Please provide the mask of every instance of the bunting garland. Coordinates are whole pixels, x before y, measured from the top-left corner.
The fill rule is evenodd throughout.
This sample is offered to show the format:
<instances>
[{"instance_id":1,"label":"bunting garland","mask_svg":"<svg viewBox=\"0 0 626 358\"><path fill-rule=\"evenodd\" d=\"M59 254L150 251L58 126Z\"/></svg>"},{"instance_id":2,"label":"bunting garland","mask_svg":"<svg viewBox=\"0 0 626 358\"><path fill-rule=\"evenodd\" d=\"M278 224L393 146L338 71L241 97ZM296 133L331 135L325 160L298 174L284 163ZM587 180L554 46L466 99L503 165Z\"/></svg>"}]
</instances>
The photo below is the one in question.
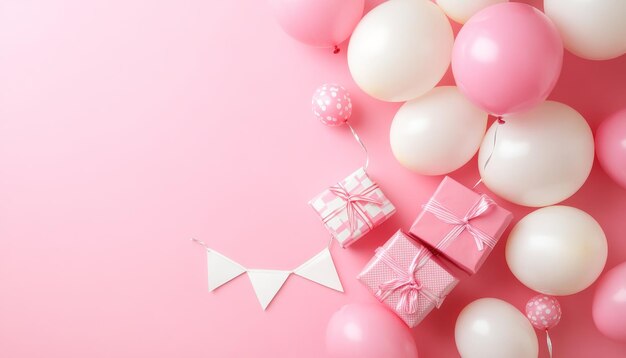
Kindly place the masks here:
<instances>
[{"instance_id":1,"label":"bunting garland","mask_svg":"<svg viewBox=\"0 0 626 358\"><path fill-rule=\"evenodd\" d=\"M248 269L229 258L210 248L204 243L196 239L191 240L205 247L207 251L208 283L209 291L212 291L241 275L247 273L261 307L265 310L292 273L296 275L343 293L343 288L339 278L328 246L316 255L298 267L292 270Z\"/></svg>"}]
</instances>

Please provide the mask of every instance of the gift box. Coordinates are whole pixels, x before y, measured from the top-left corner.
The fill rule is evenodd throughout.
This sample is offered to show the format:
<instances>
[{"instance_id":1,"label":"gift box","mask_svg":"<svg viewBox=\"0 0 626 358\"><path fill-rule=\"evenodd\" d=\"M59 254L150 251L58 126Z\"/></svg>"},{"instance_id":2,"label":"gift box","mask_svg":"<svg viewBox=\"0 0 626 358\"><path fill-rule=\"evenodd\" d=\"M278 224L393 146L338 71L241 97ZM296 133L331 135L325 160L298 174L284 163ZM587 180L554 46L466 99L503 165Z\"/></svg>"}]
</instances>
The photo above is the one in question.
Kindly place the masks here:
<instances>
[{"instance_id":1,"label":"gift box","mask_svg":"<svg viewBox=\"0 0 626 358\"><path fill-rule=\"evenodd\" d=\"M458 279L432 254L428 248L415 241L400 230L389 239L383 246L378 248L374 256L359 275L358 279L381 301L397 313L409 327L414 327L436 307L438 308L452 289L457 285Z\"/></svg>"},{"instance_id":2,"label":"gift box","mask_svg":"<svg viewBox=\"0 0 626 358\"><path fill-rule=\"evenodd\" d=\"M385 196L377 184L370 179L364 169L360 168L343 180L325 190L311 200L309 204L318 214L331 235L339 242L342 247L347 247L371 230L382 223L395 213L395 207Z\"/></svg>"},{"instance_id":3,"label":"gift box","mask_svg":"<svg viewBox=\"0 0 626 358\"><path fill-rule=\"evenodd\" d=\"M499 206L486 195L477 193L462 185L449 177L445 177L434 194L419 215L408 232L419 239L439 254L445 257L462 269L470 274L476 273L489 255L512 219L512 214Z\"/></svg>"}]
</instances>

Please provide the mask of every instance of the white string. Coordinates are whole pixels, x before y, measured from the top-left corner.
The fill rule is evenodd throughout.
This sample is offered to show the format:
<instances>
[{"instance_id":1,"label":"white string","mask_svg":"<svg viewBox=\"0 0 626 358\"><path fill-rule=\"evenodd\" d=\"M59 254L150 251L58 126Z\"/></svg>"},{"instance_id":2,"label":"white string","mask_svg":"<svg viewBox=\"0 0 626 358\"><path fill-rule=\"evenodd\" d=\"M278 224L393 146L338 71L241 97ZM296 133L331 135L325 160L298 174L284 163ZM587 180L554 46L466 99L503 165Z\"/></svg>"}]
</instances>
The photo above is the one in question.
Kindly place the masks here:
<instances>
[{"instance_id":1,"label":"white string","mask_svg":"<svg viewBox=\"0 0 626 358\"><path fill-rule=\"evenodd\" d=\"M193 242L194 242L199 245L204 247L208 250L210 250L210 249L207 244L206 244L202 241L199 240L195 238L194 238L189 239Z\"/></svg>"},{"instance_id":2,"label":"white string","mask_svg":"<svg viewBox=\"0 0 626 358\"><path fill-rule=\"evenodd\" d=\"M369 165L369 154L367 149L363 142L355 130L349 123L350 122L346 122L346 124L351 131L353 136L362 148L365 153L366 157L364 168L364 169L366 173Z\"/></svg>"},{"instance_id":3,"label":"white string","mask_svg":"<svg viewBox=\"0 0 626 358\"><path fill-rule=\"evenodd\" d=\"M547 329L546 328L546 333L547 345L549 353L549 357L552 358L553 354L553 351L552 342Z\"/></svg>"},{"instance_id":4,"label":"white string","mask_svg":"<svg viewBox=\"0 0 626 358\"><path fill-rule=\"evenodd\" d=\"M491 152L485 162L483 169L483 171L485 171L487 167L493 156L497 143L497 136L499 127L504 123L501 119L498 119L496 127L494 131L494 135L493 144Z\"/></svg>"},{"instance_id":5,"label":"white string","mask_svg":"<svg viewBox=\"0 0 626 358\"><path fill-rule=\"evenodd\" d=\"M497 143L497 140L498 130L501 125L505 123L502 119L501 117L498 117L496 121L496 126L494 131L494 135L492 148L490 153L487 158L483 167L483 172L485 172L489 163L491 160L495 151ZM474 189L483 182L482 176L473 187L473 189Z\"/></svg>"},{"instance_id":6,"label":"white string","mask_svg":"<svg viewBox=\"0 0 626 358\"><path fill-rule=\"evenodd\" d=\"M202 241L195 238L191 238L190 240L195 243L199 245L204 247L205 249L209 251L214 251L209 248L207 244ZM334 240L334 238L331 234L329 241L326 246L326 248L330 251L332 244ZM293 274L295 269L291 269L293 270L277 270L280 271L285 271L291 273L289 274ZM249 269L244 267L240 264L238 264L242 267L243 267L246 272L255 269Z\"/></svg>"}]
</instances>

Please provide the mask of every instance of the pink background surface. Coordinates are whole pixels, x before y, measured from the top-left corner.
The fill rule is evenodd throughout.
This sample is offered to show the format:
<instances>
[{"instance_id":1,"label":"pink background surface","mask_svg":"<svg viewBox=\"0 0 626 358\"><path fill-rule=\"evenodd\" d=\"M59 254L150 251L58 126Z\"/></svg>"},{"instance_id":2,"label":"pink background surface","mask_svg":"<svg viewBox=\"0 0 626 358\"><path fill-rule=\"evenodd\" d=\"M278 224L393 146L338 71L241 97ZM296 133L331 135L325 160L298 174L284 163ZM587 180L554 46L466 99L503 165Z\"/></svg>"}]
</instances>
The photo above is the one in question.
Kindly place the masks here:
<instances>
[{"instance_id":1,"label":"pink background surface","mask_svg":"<svg viewBox=\"0 0 626 358\"><path fill-rule=\"evenodd\" d=\"M324 329L331 314L345 303L376 301L354 277L378 247L399 227L407 228L442 178L418 176L401 167L392 156L388 141L389 124L399 104L382 103L364 95L349 78L344 50L338 55L301 45L282 33L265 1L137 0L4 0L0 5L0 324L0 356L12 358L145 357L324 357ZM346 291L345 295L292 276L265 313L261 310L248 279L242 276L212 294L207 291L205 252L188 240L193 236L248 267L291 269L321 250L329 236L306 201L362 164L362 154L346 128L326 128L311 117L310 98L317 85L331 81L341 83L351 91L354 104L353 123L372 152L371 173L400 211L388 222L346 251L333 246L334 257ZM499 244L478 275L462 281L442 307L414 330L421 357L457 357L453 334L455 318L465 305L480 297L501 297L521 309L533 294L512 276L504 260L504 244ZM604 62L591 62L566 54L562 74L551 99L567 103L585 115L594 129L603 118L626 104L626 57ZM577 295L560 298L565 316L552 335L558 357L625 357L626 346L602 337L591 322L592 288ZM624 229L626 193L605 175L596 164L587 184L566 203L591 213L605 229L609 242L608 268L626 260ZM451 176L471 186L478 178L475 159ZM519 219L532 209L502 203ZM454 83L449 71L441 84Z\"/></svg>"}]
</instances>

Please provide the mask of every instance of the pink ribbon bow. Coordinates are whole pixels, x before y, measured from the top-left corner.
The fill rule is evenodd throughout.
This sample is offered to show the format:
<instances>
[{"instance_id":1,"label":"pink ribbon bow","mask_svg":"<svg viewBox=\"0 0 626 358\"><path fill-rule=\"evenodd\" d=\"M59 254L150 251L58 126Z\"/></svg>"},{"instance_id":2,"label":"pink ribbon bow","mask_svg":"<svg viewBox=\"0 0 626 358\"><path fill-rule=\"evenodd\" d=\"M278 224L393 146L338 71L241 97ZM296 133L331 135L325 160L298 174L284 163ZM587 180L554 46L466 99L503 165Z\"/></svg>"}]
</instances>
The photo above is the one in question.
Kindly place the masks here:
<instances>
[{"instance_id":1,"label":"pink ribbon bow","mask_svg":"<svg viewBox=\"0 0 626 358\"><path fill-rule=\"evenodd\" d=\"M344 205L331 212L324 220L326 222L346 209L351 233L355 232L357 228L357 220L356 215L358 214L369 227L371 229L373 225L370 217L366 214L364 210L357 205L359 202L364 203L370 203L378 205L383 205L382 201L369 197L369 195L379 187L374 182L371 186L358 193L350 193L345 187L340 184L330 187L328 190L344 201Z\"/></svg>"},{"instance_id":2,"label":"pink ribbon bow","mask_svg":"<svg viewBox=\"0 0 626 358\"><path fill-rule=\"evenodd\" d=\"M481 195L480 199L472 206L464 217L460 218L447 208L440 203L433 199L423 206L424 210L430 212L443 222L454 226L451 230L441 241L435 248L442 251L465 230L472 235L479 251L484 250L484 244L492 248L496 245L497 241L496 239L485 233L471 224L471 220L483 215L491 206L495 205L495 202L485 195Z\"/></svg>"},{"instance_id":3,"label":"pink ribbon bow","mask_svg":"<svg viewBox=\"0 0 626 358\"><path fill-rule=\"evenodd\" d=\"M376 249L376 256L384 263L393 270L397 277L379 285L379 289L376 294L380 301L384 301L391 294L399 290L400 292L400 298L395 309L399 312L410 314L417 312L417 308L418 295L422 295L432 302L439 308L443 300L441 297L424 287L422 283L416 277L416 272L429 260L432 255L427 249L422 247L409 266L408 270L404 270L383 248Z\"/></svg>"}]
</instances>

